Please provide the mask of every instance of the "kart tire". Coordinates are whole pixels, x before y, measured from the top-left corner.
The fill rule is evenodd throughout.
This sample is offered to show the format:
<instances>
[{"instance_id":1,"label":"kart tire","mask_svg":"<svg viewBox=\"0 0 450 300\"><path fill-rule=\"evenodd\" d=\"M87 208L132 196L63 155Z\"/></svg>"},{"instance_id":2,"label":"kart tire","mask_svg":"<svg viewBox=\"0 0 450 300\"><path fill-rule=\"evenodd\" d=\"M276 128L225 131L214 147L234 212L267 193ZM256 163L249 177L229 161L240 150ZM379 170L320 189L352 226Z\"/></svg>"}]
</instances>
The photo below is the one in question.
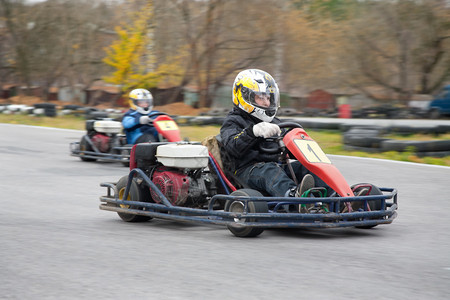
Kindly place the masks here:
<instances>
[{"instance_id":1,"label":"kart tire","mask_svg":"<svg viewBox=\"0 0 450 300\"><path fill-rule=\"evenodd\" d=\"M150 198L148 189L140 188L136 181L133 178L130 188L129 194L127 200L143 202L147 202L146 200ZM151 217L147 216L138 215L122 213L118 212L119 217L126 222L143 222L152 219ZM119 199L122 200L124 195L128 180L128 175L124 176L117 182L116 187L119 194ZM118 205L122 208L127 208L143 210L141 208L125 205Z\"/></svg>"},{"instance_id":2,"label":"kart tire","mask_svg":"<svg viewBox=\"0 0 450 300\"><path fill-rule=\"evenodd\" d=\"M380 189L376 186L368 183L359 183L361 184L356 184L350 187L353 191L353 188L359 185L369 186L368 185L372 186L372 188L368 195L381 195L383 194ZM378 201L374 200L372 201L368 201L368 205L369 205L371 211L381 210L381 201ZM369 229L374 227L378 225L370 225L368 226L355 226L356 228L363 229ZM365 188L363 187L355 189L353 193L357 193L360 189Z\"/></svg>"},{"instance_id":3,"label":"kart tire","mask_svg":"<svg viewBox=\"0 0 450 300\"><path fill-rule=\"evenodd\" d=\"M254 227L240 227L232 225L228 225L227 228L237 237L255 237L261 234L264 230L264 228ZM248 213L268 213L268 207L266 202L256 201L248 201ZM243 212L244 204L240 201L232 200L228 200L225 204L224 211L231 212ZM234 196L263 197L261 193L255 190L249 189L240 189L235 191L229 195ZM254 219L248 219L248 222L254 222Z\"/></svg>"},{"instance_id":4,"label":"kart tire","mask_svg":"<svg viewBox=\"0 0 450 300\"><path fill-rule=\"evenodd\" d=\"M96 159L94 158L87 158L83 156L84 154L80 152L89 151L93 151L92 147L89 144L84 137L82 137L79 145L80 155L80 159L83 161L89 162L96 161Z\"/></svg>"}]
</instances>

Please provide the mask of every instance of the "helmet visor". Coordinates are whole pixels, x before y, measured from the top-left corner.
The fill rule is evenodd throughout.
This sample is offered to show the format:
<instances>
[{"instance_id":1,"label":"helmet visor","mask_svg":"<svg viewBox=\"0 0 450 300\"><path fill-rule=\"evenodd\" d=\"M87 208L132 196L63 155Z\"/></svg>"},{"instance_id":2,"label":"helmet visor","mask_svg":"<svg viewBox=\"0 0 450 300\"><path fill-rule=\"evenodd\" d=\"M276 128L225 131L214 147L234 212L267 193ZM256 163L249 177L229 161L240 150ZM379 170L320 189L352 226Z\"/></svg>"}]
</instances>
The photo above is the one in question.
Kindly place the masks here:
<instances>
[{"instance_id":1,"label":"helmet visor","mask_svg":"<svg viewBox=\"0 0 450 300\"><path fill-rule=\"evenodd\" d=\"M151 110L152 110L153 100L149 98L146 98L142 99L132 99L134 105L137 110L142 113L146 113Z\"/></svg>"},{"instance_id":2,"label":"helmet visor","mask_svg":"<svg viewBox=\"0 0 450 300\"><path fill-rule=\"evenodd\" d=\"M151 100L149 99L137 99L139 100L135 100L135 105L139 107L146 108L150 106Z\"/></svg>"},{"instance_id":3,"label":"helmet visor","mask_svg":"<svg viewBox=\"0 0 450 300\"><path fill-rule=\"evenodd\" d=\"M248 102L250 103L254 106L263 109L267 111L272 110L276 110L279 106L279 95L276 91L272 92L258 92L250 90L249 89L249 93Z\"/></svg>"}]
</instances>

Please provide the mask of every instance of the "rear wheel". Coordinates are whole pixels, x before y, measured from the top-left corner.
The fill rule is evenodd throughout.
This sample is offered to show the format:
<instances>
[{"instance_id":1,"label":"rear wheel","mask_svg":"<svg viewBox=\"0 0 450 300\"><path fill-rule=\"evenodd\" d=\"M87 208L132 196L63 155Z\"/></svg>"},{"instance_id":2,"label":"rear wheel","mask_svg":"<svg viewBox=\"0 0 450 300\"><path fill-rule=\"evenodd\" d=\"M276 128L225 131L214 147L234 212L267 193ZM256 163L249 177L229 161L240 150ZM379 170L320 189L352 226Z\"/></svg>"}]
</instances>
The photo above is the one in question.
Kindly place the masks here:
<instances>
[{"instance_id":1,"label":"rear wheel","mask_svg":"<svg viewBox=\"0 0 450 300\"><path fill-rule=\"evenodd\" d=\"M126 200L130 201L147 202L150 198L149 194L148 189L142 188L141 189L134 178L131 183L130 190L128 196ZM129 222L140 222L147 221L151 219L151 217L131 214L122 213L118 212L119 217L124 221ZM119 195L119 199L122 200L125 193L126 188L128 180L128 175L121 178L116 185ZM125 205L121 204L120 207L130 209L138 209L142 210L142 207L138 207L129 205Z\"/></svg>"},{"instance_id":2,"label":"rear wheel","mask_svg":"<svg viewBox=\"0 0 450 300\"><path fill-rule=\"evenodd\" d=\"M351 187L355 195L357 194L365 188L370 188L370 193L366 194L362 196L373 195L381 195L383 194L380 189L376 186L372 184L366 183L359 183L361 184L356 184ZM368 204L371 211L376 211L381 209L381 200L374 200L372 201L368 201ZM370 225L368 226L356 226L356 228L367 229L373 228L374 227L378 225Z\"/></svg>"},{"instance_id":3,"label":"rear wheel","mask_svg":"<svg viewBox=\"0 0 450 300\"><path fill-rule=\"evenodd\" d=\"M261 234L264 230L264 228L254 227L240 227L236 225L227 225L228 229L237 237L255 237ZM268 213L268 207L266 202L256 201L248 201L248 213ZM224 210L229 212L240 213L244 213L244 202L237 200L228 200L225 204ZM255 190L249 189L241 189L235 191L231 193L231 196L264 197L261 193ZM247 219L243 222L255 222L255 219Z\"/></svg>"},{"instance_id":4,"label":"rear wheel","mask_svg":"<svg viewBox=\"0 0 450 300\"><path fill-rule=\"evenodd\" d=\"M97 160L94 158L88 158L84 157L85 154L81 152L89 151L93 151L93 149L92 148L84 137L82 137L82 138L79 145L80 149L80 159L83 161L88 161L86 162L95 161Z\"/></svg>"}]
</instances>

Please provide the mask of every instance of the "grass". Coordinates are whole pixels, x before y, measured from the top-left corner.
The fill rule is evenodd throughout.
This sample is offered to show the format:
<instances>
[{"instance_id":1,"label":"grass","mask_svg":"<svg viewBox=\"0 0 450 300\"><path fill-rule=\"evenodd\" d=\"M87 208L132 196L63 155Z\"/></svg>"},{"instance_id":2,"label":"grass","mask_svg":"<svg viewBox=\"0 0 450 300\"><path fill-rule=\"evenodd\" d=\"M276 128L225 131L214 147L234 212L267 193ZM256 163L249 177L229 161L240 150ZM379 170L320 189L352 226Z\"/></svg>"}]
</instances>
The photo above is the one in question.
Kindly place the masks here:
<instances>
[{"instance_id":1,"label":"grass","mask_svg":"<svg viewBox=\"0 0 450 300\"><path fill-rule=\"evenodd\" d=\"M421 163L437 165L450 166L450 156L440 158L434 157L419 157L415 155L413 149L405 152L397 152L393 151L380 153L369 153L358 151L350 151L344 150L342 142L342 136L340 132L332 131L324 131L308 130L308 134L317 141L325 153L330 154L364 157ZM24 115L10 115L0 114L0 123L20 124L38 126L85 130L85 121L84 117L71 115L54 117L43 117ZM180 126L180 129L182 138L188 138L192 141L202 141L205 137L218 134L220 130L220 126ZM437 137L435 136L419 134L405 136L397 135L390 135L389 138L399 139L416 140L446 139L450 139L450 134L444 134Z\"/></svg>"},{"instance_id":2,"label":"grass","mask_svg":"<svg viewBox=\"0 0 450 300\"><path fill-rule=\"evenodd\" d=\"M28 115L16 114L12 115L0 114L0 123L19 124L37 126L50 127L70 129L83 130L85 129L85 120L83 117L79 116L70 115L58 117L32 116Z\"/></svg>"}]
</instances>

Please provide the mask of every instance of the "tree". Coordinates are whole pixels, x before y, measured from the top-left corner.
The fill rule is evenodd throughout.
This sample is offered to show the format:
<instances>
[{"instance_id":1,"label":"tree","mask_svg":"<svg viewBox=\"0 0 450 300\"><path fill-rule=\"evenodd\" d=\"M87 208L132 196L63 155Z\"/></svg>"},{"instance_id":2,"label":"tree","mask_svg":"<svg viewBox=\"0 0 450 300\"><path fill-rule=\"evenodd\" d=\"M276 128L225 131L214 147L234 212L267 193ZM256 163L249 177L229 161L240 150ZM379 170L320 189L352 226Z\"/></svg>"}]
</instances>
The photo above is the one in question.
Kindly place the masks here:
<instances>
[{"instance_id":1,"label":"tree","mask_svg":"<svg viewBox=\"0 0 450 300\"><path fill-rule=\"evenodd\" d=\"M356 63L355 67L346 68L346 74L341 73L348 83L364 91L371 96L366 87L372 85L380 86L394 93L398 101L408 101L413 93L431 93L449 78L450 59L449 18L449 8L444 5L438 5L434 2L418 1L382 1L365 3L359 17L352 20L351 35L347 36L346 61L352 60Z\"/></svg>"},{"instance_id":2,"label":"tree","mask_svg":"<svg viewBox=\"0 0 450 300\"><path fill-rule=\"evenodd\" d=\"M27 41L30 37L29 33L26 27L27 26L26 22L18 22L18 20L27 20L29 16L26 11L26 8L23 1L18 1L0 0L1 10L1 16L4 21L7 37L3 37L9 41L9 45L10 57L8 65L14 70L20 80L28 86L32 85L29 70L29 61L30 49L27 45Z\"/></svg>"},{"instance_id":3,"label":"tree","mask_svg":"<svg viewBox=\"0 0 450 300\"><path fill-rule=\"evenodd\" d=\"M258 9L259 1L252 0L246 1L226 1L222 0L198 1L181 0L172 2L180 13L183 23L185 40L189 53L182 82L182 86L190 82L195 82L199 92L199 107L210 107L215 90L226 82L230 86L233 80L228 77L234 77L237 71L254 66L273 66L266 63L269 53L273 51L274 31L272 15L278 8L273 0L265 2L265 6L272 9L262 10Z\"/></svg>"},{"instance_id":4,"label":"tree","mask_svg":"<svg viewBox=\"0 0 450 300\"><path fill-rule=\"evenodd\" d=\"M143 9L137 12L128 19L133 20L130 25L124 24L121 26L116 27L116 32L119 38L106 50L107 55L104 61L108 65L112 66L115 70L111 76L105 77L105 81L119 85L124 92L138 86L145 88L155 87L156 83L155 75L152 71L152 62L147 51L147 47L150 42L150 34L151 30L150 26L153 14L152 10L153 8L152 3L148 2Z\"/></svg>"},{"instance_id":5,"label":"tree","mask_svg":"<svg viewBox=\"0 0 450 300\"><path fill-rule=\"evenodd\" d=\"M103 43L109 39L108 27L114 19L107 5L93 1L48 0L41 3L29 4L24 1L17 1L1 0L0 4L2 20L4 20L5 28L4 38L7 42L3 49L8 60L7 66L12 72L11 80L15 79L16 83L30 87L34 85L43 87L46 95L51 86L72 85L79 83L85 84L95 78L99 78L105 69L101 62L103 55Z\"/></svg>"}]
</instances>

